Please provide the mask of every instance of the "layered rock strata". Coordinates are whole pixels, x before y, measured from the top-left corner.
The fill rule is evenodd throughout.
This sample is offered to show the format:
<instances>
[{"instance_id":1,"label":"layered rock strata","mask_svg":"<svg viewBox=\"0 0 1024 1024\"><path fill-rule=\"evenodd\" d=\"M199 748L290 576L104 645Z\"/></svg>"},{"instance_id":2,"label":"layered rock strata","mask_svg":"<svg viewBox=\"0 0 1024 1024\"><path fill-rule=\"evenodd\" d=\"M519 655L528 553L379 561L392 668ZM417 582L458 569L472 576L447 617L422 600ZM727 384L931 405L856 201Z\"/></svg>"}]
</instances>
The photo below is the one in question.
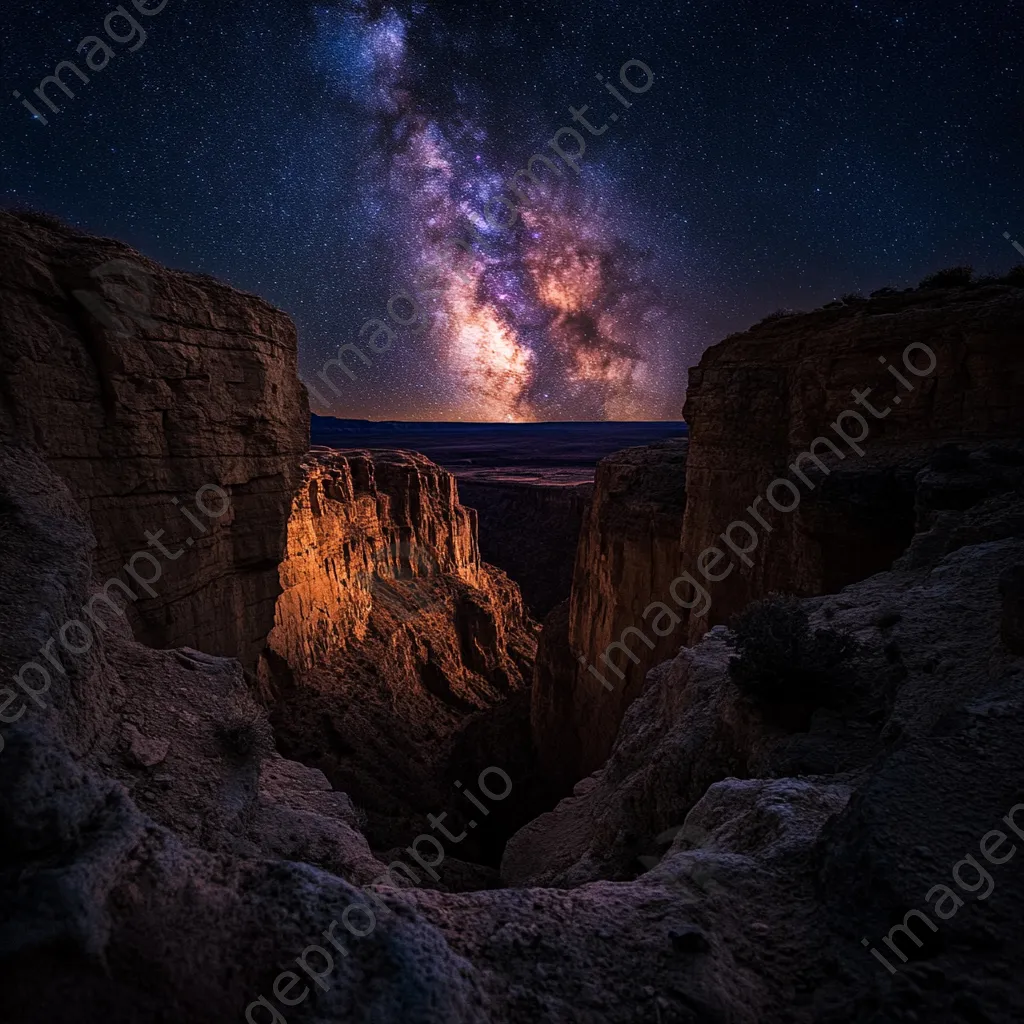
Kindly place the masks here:
<instances>
[{"instance_id":1,"label":"layered rock strata","mask_svg":"<svg viewBox=\"0 0 1024 1024\"><path fill-rule=\"evenodd\" d=\"M663 616L656 631L649 626L659 613L651 603L669 601L669 588L680 567L679 527L686 503L686 439L624 450L599 462L592 499L584 518L577 549L571 598L566 609L555 610L546 622L532 690L531 722L543 766L562 789L601 765L609 752L626 709L640 691L647 671L676 651L686 632L682 612L676 620Z\"/></svg>"},{"instance_id":2,"label":"layered rock strata","mask_svg":"<svg viewBox=\"0 0 1024 1024\"><path fill-rule=\"evenodd\" d=\"M709 547L725 548L719 536L735 521L747 521L759 536L757 549L725 579L714 584L713 602L706 614L691 616L687 638L693 643L712 624L724 622L754 598L776 590L809 595L833 591L888 567L908 542L915 525L913 478L930 453L944 442L1007 438L1024 434L1024 370L1019 340L1024 327L1024 288L1000 285L907 293L767 321L708 349L691 373L684 414L690 427L691 444L687 467L688 489L702 498L688 504L681 534L685 566L696 573L699 554ZM780 512L766 501L766 487L779 476L794 481L802 499L792 512ZM821 436L829 439L836 451L819 442L815 451L832 473L827 477L806 457L800 464L807 483L789 468ZM784 484L772 495L783 509L797 500ZM752 543L740 526L733 533L742 548ZM765 525L749 510L754 501Z\"/></svg>"},{"instance_id":3,"label":"layered rock strata","mask_svg":"<svg viewBox=\"0 0 1024 1024\"><path fill-rule=\"evenodd\" d=\"M509 721L491 737L492 765L523 767L530 755L526 700L535 647L535 627L524 611L520 592L504 573L480 560L475 511L460 505L454 478L421 455L399 451L333 451L319 448L308 456L289 520L287 552L280 569L282 590L260 674L281 747L297 759L317 767L368 811L375 840L386 847L409 836L414 816L443 810L456 795L452 785L464 746L478 744L461 736L466 729L489 731L478 720L520 693L521 736Z\"/></svg>"},{"instance_id":4,"label":"layered rock strata","mask_svg":"<svg viewBox=\"0 0 1024 1024\"><path fill-rule=\"evenodd\" d=\"M0 436L36 445L89 515L97 542L96 574L103 581L119 575L129 584L128 614L138 638L155 647L189 645L214 654L236 656L251 668L271 626L291 497L299 478L298 460L308 448L308 404L297 375L296 332L290 319L261 299L238 292L205 276L168 270L119 242L83 235L46 218L0 211ZM140 552L134 563L145 585L127 580L121 568Z\"/></svg>"}]
</instances>

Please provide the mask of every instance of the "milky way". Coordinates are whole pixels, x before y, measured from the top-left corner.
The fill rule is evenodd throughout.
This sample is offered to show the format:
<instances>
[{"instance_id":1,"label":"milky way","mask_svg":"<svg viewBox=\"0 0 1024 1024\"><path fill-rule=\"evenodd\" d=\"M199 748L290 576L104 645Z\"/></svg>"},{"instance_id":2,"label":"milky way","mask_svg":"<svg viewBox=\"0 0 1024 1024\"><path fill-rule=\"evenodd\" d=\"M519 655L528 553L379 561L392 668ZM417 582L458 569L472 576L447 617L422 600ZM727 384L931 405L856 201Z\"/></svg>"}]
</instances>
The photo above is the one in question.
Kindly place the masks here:
<instances>
[{"instance_id":1,"label":"milky way","mask_svg":"<svg viewBox=\"0 0 1024 1024\"><path fill-rule=\"evenodd\" d=\"M497 173L484 154L496 152L480 110L473 107L473 82L453 82L459 101L453 111L442 110L419 85L411 21L390 6L354 4L347 10L321 12L317 49L337 59L337 86L365 115L359 201L388 250L379 262L415 295L425 313L421 329L399 342L427 349L438 372L438 390L458 396L459 414L468 419L495 420L642 418L645 409L658 402L660 351L667 349L668 309L645 277L649 258L624 239L619 223L628 213L628 201L600 165L569 167L548 145L549 138L521 140L521 166L540 150L546 159L531 165L536 180L519 178L508 188L516 166ZM570 154L580 147L567 132L564 144ZM463 252L453 247L452 239L463 239ZM434 17L422 8L419 16L426 22Z\"/></svg>"},{"instance_id":2,"label":"milky way","mask_svg":"<svg viewBox=\"0 0 1024 1024\"><path fill-rule=\"evenodd\" d=\"M119 43L109 67L84 86L68 71L75 93L44 126L19 103L89 34L101 30L103 8L71 0L7 4L0 28L0 202L45 210L90 233L116 237L169 266L213 275L288 312L298 328L299 367L317 411L343 416L401 420L678 418L691 368L706 347L782 308L811 310L847 293L913 285L941 267L970 262L981 273L1003 273L1022 258L1005 235L1024 241L1019 185L1024 155L1024 48L1012 5L951 0L823 2L816 0L376 0L249 0L237 6L169 0L136 52ZM543 183L515 196L506 183L569 124L587 137L580 173L537 171ZM625 108L606 88L632 59L652 68L654 85ZM508 230L491 226L500 194L516 198L517 220ZM404 327L404 304L388 302L400 289L415 290L422 306ZM348 344L365 353L349 359L353 380L332 362ZM589 124L610 126L597 137L571 116L586 105ZM371 320L387 320L395 335L360 333ZM452 237L465 238L472 254L455 264Z\"/></svg>"}]
</instances>

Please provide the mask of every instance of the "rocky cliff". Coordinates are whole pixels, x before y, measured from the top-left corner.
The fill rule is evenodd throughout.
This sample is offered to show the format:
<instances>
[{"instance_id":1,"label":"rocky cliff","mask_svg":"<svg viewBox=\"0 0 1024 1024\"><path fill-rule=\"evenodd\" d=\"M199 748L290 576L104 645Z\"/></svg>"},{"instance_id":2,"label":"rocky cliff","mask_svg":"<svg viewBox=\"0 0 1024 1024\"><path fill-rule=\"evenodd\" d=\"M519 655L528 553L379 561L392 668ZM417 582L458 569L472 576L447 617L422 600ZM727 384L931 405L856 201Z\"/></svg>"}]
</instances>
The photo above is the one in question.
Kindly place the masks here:
<instances>
[{"instance_id":1,"label":"rocky cliff","mask_svg":"<svg viewBox=\"0 0 1024 1024\"><path fill-rule=\"evenodd\" d=\"M245 295L207 277L167 270L119 242L82 235L45 217L0 212L0 436L35 444L89 514L97 544L96 573L102 582L120 575L127 585L118 589L138 638L153 646L192 645L214 654L237 656L251 668L271 626L291 497L299 479L298 461L308 447L308 408L304 389L296 377L296 331L288 317L257 297ZM121 568L133 558L138 579L129 579Z\"/></svg>"},{"instance_id":2,"label":"rocky cliff","mask_svg":"<svg viewBox=\"0 0 1024 1024\"><path fill-rule=\"evenodd\" d=\"M890 567L917 531L930 525L923 511L931 499L916 475L943 444L1009 438L1024 433L1024 370L1017 341L1024 326L1024 289L1004 283L938 291L923 290L842 303L808 314L777 316L708 350L692 373L685 411L690 442L627 450L600 463L592 504L582 526L569 608L551 614L542 633L533 689L532 727L544 765L561 788L600 766L608 755L626 709L642 689L646 672L759 597L777 590L807 595L829 593ZM954 509L978 497L979 480L969 479L944 491L938 504ZM672 580L690 574L673 589Z\"/></svg>"},{"instance_id":3,"label":"rocky cliff","mask_svg":"<svg viewBox=\"0 0 1024 1024\"><path fill-rule=\"evenodd\" d=\"M713 584L710 611L691 617L687 638L695 642L710 624L723 622L754 598L774 590L806 594L827 593L889 567L915 529L914 475L942 442L1018 436L1024 432L1024 366L1019 356L1024 320L1024 289L1001 284L966 288L915 291L828 307L813 313L772 318L707 350L690 377L684 414L691 429L686 488L701 499L688 503L681 535L684 566L695 573L700 552L714 545L732 557L720 537L733 522L746 521L759 536L758 548L725 579ZM813 452L830 471L826 477L809 457L799 461L802 478L790 468L821 437ZM739 548L754 543L741 526L732 531ZM787 476L798 490L779 484L768 501L768 485Z\"/></svg>"},{"instance_id":4,"label":"rocky cliff","mask_svg":"<svg viewBox=\"0 0 1024 1024\"><path fill-rule=\"evenodd\" d=\"M806 732L788 732L745 703L727 674L728 634L722 629L658 669L630 709L608 765L509 845L505 890L445 893L410 884L372 857L350 802L317 772L275 754L268 724L246 690L238 662L188 650L152 651L112 627L54 677L41 708L25 698L3 704L5 746L0 752L0 900L0 1012L20 1024L138 1024L164 1016L206 1024L230 1021L420 1020L425 1024L635 1024L640 1020L816 1024L909 1019L1014 1021L1024 1010L1013 970L1021 955L1016 861L992 869L993 890L960 867L961 889L950 872L981 840L1000 827L1020 853L1005 817L1021 801L1022 656L1014 647L1015 593L1006 569L1024 562L1024 495L1012 459L980 450L968 457L984 477L998 464L1003 484L967 510L944 510L893 571L808 603L817 622L852 628L864 646L846 705L817 713ZM28 449L0 447L0 626L5 637L0 670L9 679L88 598L93 586L91 525L60 480ZM913 941L892 931L910 962L897 960L880 939L939 882L962 894L962 908ZM928 489L955 488L959 474L932 467ZM891 975L861 944L865 936L900 967Z\"/></svg>"},{"instance_id":5,"label":"rocky cliff","mask_svg":"<svg viewBox=\"0 0 1024 1024\"><path fill-rule=\"evenodd\" d=\"M544 769L563 788L601 765L609 753L625 710L640 691L647 671L676 651L684 635L683 619L664 615L651 604L666 601L670 583L680 570L678 529L685 509L687 441L680 440L624 450L599 462L592 497L581 528L568 609L556 609L546 621L532 688L531 723Z\"/></svg>"},{"instance_id":6,"label":"rocky cliff","mask_svg":"<svg viewBox=\"0 0 1024 1024\"><path fill-rule=\"evenodd\" d=\"M520 694L522 734L506 721L491 739L492 762L504 768L515 763L520 780L530 756L526 700L535 647L535 627L525 612L518 589L503 572L481 561L475 512L460 505L454 478L421 455L399 451L332 451L318 448L304 462L304 478L296 492L288 524L287 552L280 568L282 590L260 674L282 750L317 768L368 811L373 838L384 847L408 834L410 817L441 809L451 800L465 730L485 728L480 719Z\"/></svg>"}]
</instances>

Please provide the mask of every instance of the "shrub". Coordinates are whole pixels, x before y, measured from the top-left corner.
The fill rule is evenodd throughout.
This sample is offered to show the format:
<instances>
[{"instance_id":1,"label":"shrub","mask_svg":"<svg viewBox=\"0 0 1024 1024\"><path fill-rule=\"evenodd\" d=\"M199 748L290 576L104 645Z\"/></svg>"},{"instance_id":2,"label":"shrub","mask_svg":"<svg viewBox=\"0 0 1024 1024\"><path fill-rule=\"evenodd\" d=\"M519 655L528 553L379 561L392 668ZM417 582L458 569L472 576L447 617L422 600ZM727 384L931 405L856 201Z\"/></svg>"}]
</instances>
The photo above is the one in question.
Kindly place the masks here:
<instances>
[{"instance_id":1,"label":"shrub","mask_svg":"<svg viewBox=\"0 0 1024 1024\"><path fill-rule=\"evenodd\" d=\"M221 724L216 728L220 742L227 752L239 757L246 757L257 751L263 744L265 728L263 715L257 707L246 710L237 710L233 712L227 722Z\"/></svg>"},{"instance_id":2,"label":"shrub","mask_svg":"<svg viewBox=\"0 0 1024 1024\"><path fill-rule=\"evenodd\" d=\"M924 278L920 283L919 287L924 290L933 289L946 289L969 286L973 281L974 267L967 265L963 265L946 268Z\"/></svg>"},{"instance_id":3,"label":"shrub","mask_svg":"<svg viewBox=\"0 0 1024 1024\"><path fill-rule=\"evenodd\" d=\"M900 294L899 290L895 288L887 286L870 293L870 297L873 298L892 296Z\"/></svg>"},{"instance_id":4,"label":"shrub","mask_svg":"<svg viewBox=\"0 0 1024 1024\"><path fill-rule=\"evenodd\" d=\"M1024 264L1018 264L1012 268L1000 281L1000 283L1014 285L1019 287L1024 285Z\"/></svg>"},{"instance_id":5,"label":"shrub","mask_svg":"<svg viewBox=\"0 0 1024 1024\"><path fill-rule=\"evenodd\" d=\"M749 606L731 621L733 635L731 642L738 654L729 661L730 676L745 693L763 704L816 706L829 703L838 693L838 685L848 673L851 661L857 650L857 643L849 632L833 629L811 629L808 615L800 601L790 596L774 594Z\"/></svg>"},{"instance_id":6,"label":"shrub","mask_svg":"<svg viewBox=\"0 0 1024 1024\"><path fill-rule=\"evenodd\" d=\"M22 206L7 207L7 211L24 222L62 231L68 231L68 226L58 217L42 211Z\"/></svg>"},{"instance_id":7,"label":"shrub","mask_svg":"<svg viewBox=\"0 0 1024 1024\"><path fill-rule=\"evenodd\" d=\"M783 308L779 308L765 317L760 323L763 324L775 321L794 316L801 315L801 311L792 309Z\"/></svg>"},{"instance_id":8,"label":"shrub","mask_svg":"<svg viewBox=\"0 0 1024 1024\"><path fill-rule=\"evenodd\" d=\"M866 302L866 300L862 294L858 293L847 293L840 297L843 304L850 305L860 304Z\"/></svg>"}]
</instances>

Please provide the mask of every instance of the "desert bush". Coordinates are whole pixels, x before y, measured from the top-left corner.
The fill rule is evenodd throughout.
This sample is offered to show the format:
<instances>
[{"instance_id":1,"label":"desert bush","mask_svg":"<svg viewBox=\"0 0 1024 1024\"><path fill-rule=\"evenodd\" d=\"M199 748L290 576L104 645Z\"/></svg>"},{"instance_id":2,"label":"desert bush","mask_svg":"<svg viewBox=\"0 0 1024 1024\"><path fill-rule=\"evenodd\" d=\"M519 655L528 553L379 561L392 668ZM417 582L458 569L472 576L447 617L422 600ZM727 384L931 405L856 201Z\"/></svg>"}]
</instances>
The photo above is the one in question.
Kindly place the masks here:
<instances>
[{"instance_id":1,"label":"desert bush","mask_svg":"<svg viewBox=\"0 0 1024 1024\"><path fill-rule=\"evenodd\" d=\"M858 293L848 293L841 296L842 303L846 305L851 305L864 303L866 300L862 294Z\"/></svg>"},{"instance_id":2,"label":"desert bush","mask_svg":"<svg viewBox=\"0 0 1024 1024\"><path fill-rule=\"evenodd\" d=\"M1019 287L1024 286L1024 264L1018 264L1012 268L1004 277L1000 279L1000 283L1014 285Z\"/></svg>"},{"instance_id":3,"label":"desert bush","mask_svg":"<svg viewBox=\"0 0 1024 1024\"><path fill-rule=\"evenodd\" d=\"M800 315L802 311L784 308L779 308L769 314L760 321L761 324L767 323L794 316Z\"/></svg>"},{"instance_id":4,"label":"desert bush","mask_svg":"<svg viewBox=\"0 0 1024 1024\"><path fill-rule=\"evenodd\" d=\"M730 676L746 694L763 704L776 705L793 704L815 706L829 704L837 696L857 651L857 643L850 633L835 628L811 630L808 614L799 600L790 596L774 594L750 605L733 619L731 642L738 654L729 661Z\"/></svg>"},{"instance_id":5,"label":"desert bush","mask_svg":"<svg viewBox=\"0 0 1024 1024\"><path fill-rule=\"evenodd\" d=\"M924 290L933 289L947 289L959 287L966 287L972 283L974 268L968 265L962 265L943 269L924 278L920 283L919 288Z\"/></svg>"},{"instance_id":6,"label":"desert bush","mask_svg":"<svg viewBox=\"0 0 1024 1024\"><path fill-rule=\"evenodd\" d=\"M226 722L220 724L217 728L218 739L227 752L239 757L247 757L259 749L263 744L265 728L264 717L261 711L256 707L248 709L236 709Z\"/></svg>"},{"instance_id":7,"label":"desert bush","mask_svg":"<svg viewBox=\"0 0 1024 1024\"><path fill-rule=\"evenodd\" d=\"M35 209L16 205L7 207L7 211L27 223L64 231L68 230L68 226L57 216Z\"/></svg>"},{"instance_id":8,"label":"desert bush","mask_svg":"<svg viewBox=\"0 0 1024 1024\"><path fill-rule=\"evenodd\" d=\"M870 293L870 297L874 298L892 296L900 294L899 290L893 287L887 286Z\"/></svg>"}]
</instances>

